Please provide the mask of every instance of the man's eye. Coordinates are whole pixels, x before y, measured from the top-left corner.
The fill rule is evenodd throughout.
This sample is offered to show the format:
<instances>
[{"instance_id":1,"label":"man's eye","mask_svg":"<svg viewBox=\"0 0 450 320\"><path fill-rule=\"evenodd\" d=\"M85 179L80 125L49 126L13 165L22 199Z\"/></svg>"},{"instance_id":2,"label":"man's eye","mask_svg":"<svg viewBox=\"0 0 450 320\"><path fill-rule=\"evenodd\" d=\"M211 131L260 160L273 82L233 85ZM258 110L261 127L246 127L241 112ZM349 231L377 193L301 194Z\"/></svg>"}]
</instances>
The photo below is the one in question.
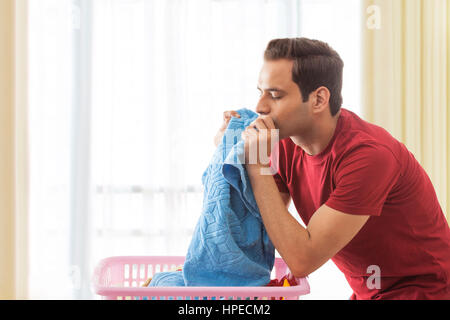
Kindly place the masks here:
<instances>
[{"instance_id":1,"label":"man's eye","mask_svg":"<svg viewBox=\"0 0 450 320\"><path fill-rule=\"evenodd\" d=\"M274 100L278 100L282 98L283 97L277 97L270 95L270 97ZM259 92L259 98L261 98L263 94L262 92Z\"/></svg>"}]
</instances>

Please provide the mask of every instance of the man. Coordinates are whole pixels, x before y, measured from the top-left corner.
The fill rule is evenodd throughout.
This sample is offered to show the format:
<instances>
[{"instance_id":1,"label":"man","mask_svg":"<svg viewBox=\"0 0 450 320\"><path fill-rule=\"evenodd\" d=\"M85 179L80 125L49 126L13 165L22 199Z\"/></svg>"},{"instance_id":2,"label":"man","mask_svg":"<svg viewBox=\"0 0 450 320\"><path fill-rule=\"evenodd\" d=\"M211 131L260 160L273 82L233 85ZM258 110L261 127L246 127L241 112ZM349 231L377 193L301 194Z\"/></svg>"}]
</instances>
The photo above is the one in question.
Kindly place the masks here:
<instances>
[{"instance_id":1,"label":"man","mask_svg":"<svg viewBox=\"0 0 450 320\"><path fill-rule=\"evenodd\" d=\"M274 245L295 276L302 277L311 273L331 259L344 274L354 292L351 299L450 299L450 230L429 177L411 153L385 130L361 119L353 113L341 107L341 97L343 62L337 53L324 42L303 38L271 40L266 50L258 85L261 95L255 111L261 115L242 133L246 143L246 153L262 143L271 146L271 134L261 134L265 130L279 130L279 165L275 176L263 174L261 170L269 166L259 159L256 163L247 163L246 167L265 227ZM288 211L291 198L306 227L302 227ZM224 112L224 123L214 141L218 142L231 116L240 116L234 111Z\"/></svg>"}]
</instances>

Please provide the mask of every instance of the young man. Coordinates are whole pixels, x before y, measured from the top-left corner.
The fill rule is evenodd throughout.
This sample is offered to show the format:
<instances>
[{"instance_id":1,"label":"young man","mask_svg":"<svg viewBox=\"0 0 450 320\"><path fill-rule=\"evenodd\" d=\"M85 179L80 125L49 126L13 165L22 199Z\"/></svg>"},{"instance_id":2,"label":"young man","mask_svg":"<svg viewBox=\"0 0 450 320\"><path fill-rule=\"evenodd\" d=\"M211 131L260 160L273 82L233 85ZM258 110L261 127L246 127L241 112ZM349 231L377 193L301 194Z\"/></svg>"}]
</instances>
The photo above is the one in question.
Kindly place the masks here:
<instances>
[{"instance_id":1,"label":"young man","mask_svg":"<svg viewBox=\"0 0 450 320\"><path fill-rule=\"evenodd\" d=\"M341 97L343 62L337 53L324 42L302 38L271 40L266 50L258 85L261 95L255 111L261 115L243 133L247 151L262 143L266 143L270 151L271 139L270 134L262 135L263 130L279 129L279 170L274 176L260 173L266 166L259 161L255 164L246 164L252 187L267 231L273 243L293 274L298 277L307 276L331 258L344 274L354 292L351 299L450 299L450 230L429 177L407 148L382 128L364 121L352 112L341 108ZM287 210L291 197L307 229L303 228ZM235 111L224 112L224 123L216 138L218 142L231 116L239 116Z\"/></svg>"}]
</instances>

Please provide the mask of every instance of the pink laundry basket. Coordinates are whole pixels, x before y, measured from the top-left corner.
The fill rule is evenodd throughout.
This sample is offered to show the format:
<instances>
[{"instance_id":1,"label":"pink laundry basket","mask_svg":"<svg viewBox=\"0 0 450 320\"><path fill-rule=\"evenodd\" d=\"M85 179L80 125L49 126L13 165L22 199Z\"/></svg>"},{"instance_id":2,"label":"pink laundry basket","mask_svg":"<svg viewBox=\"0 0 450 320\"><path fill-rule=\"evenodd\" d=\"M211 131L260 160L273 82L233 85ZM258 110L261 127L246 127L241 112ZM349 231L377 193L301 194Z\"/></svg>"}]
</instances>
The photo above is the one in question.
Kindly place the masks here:
<instances>
[{"instance_id":1,"label":"pink laundry basket","mask_svg":"<svg viewBox=\"0 0 450 320\"><path fill-rule=\"evenodd\" d=\"M104 299L111 300L167 300L171 299L190 300L212 300L216 299L235 300L271 299L273 297L277 299L298 300L300 296L308 294L310 290L307 278L297 278L298 285L289 287L174 287L141 287L144 282L156 273L170 270L184 263L186 257L178 256L121 256L106 258L99 262L95 270L92 280L95 293ZM281 258L276 258L270 279L280 279L289 272L285 263Z\"/></svg>"}]
</instances>

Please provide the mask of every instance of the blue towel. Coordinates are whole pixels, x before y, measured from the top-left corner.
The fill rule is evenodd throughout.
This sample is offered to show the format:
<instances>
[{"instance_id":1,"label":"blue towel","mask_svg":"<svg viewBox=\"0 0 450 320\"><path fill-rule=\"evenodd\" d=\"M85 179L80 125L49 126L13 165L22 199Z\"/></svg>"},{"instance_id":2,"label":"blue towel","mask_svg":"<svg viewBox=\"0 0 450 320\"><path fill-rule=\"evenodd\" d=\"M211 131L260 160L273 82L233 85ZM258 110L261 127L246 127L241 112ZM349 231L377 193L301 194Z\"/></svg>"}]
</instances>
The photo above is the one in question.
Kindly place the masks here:
<instances>
[{"instance_id":1,"label":"blue towel","mask_svg":"<svg viewBox=\"0 0 450 320\"><path fill-rule=\"evenodd\" d=\"M203 210L197 224L187 253L183 271L173 272L163 272L155 275L149 286L183 286L219 286L260 286L268 284L275 257L274 253L275 249L264 227L256 201L254 197L248 175L243 165L244 153L244 142L241 138L241 132L259 116L246 108L237 111L242 118L232 118L224 135L222 142L217 148L211 161L201 178L204 188Z\"/></svg>"}]
</instances>

